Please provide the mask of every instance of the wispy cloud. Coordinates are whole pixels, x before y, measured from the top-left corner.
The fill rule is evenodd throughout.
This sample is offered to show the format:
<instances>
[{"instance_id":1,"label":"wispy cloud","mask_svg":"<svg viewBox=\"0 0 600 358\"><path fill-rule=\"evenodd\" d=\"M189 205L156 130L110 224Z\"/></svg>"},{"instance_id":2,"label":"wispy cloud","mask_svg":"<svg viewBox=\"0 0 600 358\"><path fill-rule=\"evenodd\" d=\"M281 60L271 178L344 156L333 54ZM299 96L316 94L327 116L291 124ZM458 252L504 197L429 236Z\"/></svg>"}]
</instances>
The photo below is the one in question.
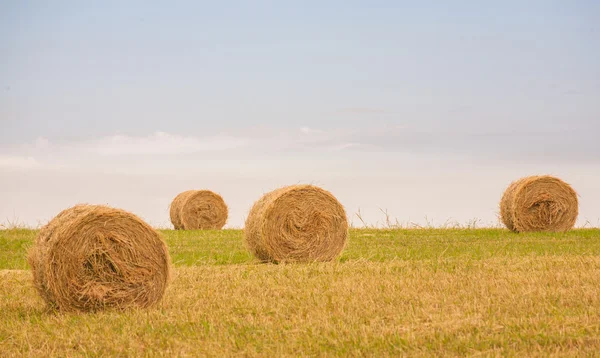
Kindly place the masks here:
<instances>
[{"instance_id":1,"label":"wispy cloud","mask_svg":"<svg viewBox=\"0 0 600 358\"><path fill-rule=\"evenodd\" d=\"M361 115L376 114L380 114L389 113L389 111L384 108L370 107L350 107L346 108L340 108L340 109L336 111L336 113L343 114L352 114Z\"/></svg>"},{"instance_id":2,"label":"wispy cloud","mask_svg":"<svg viewBox=\"0 0 600 358\"><path fill-rule=\"evenodd\" d=\"M564 95L582 95L583 93L582 91L574 89L570 89L563 92Z\"/></svg>"},{"instance_id":3,"label":"wispy cloud","mask_svg":"<svg viewBox=\"0 0 600 358\"><path fill-rule=\"evenodd\" d=\"M336 145L332 147L332 150L337 151L342 151L347 149L354 148L360 146L360 143L341 143L343 144Z\"/></svg>"},{"instance_id":4,"label":"wispy cloud","mask_svg":"<svg viewBox=\"0 0 600 358\"><path fill-rule=\"evenodd\" d=\"M15 169L28 169L37 167L39 164L36 159L30 156L16 156L0 155L0 168Z\"/></svg>"},{"instance_id":5,"label":"wispy cloud","mask_svg":"<svg viewBox=\"0 0 600 358\"><path fill-rule=\"evenodd\" d=\"M33 143L33 146L36 148L41 149L48 148L50 144L49 140L46 138L42 137L38 137Z\"/></svg>"},{"instance_id":6,"label":"wispy cloud","mask_svg":"<svg viewBox=\"0 0 600 358\"><path fill-rule=\"evenodd\" d=\"M77 144L81 149L104 155L157 155L190 154L200 152L208 152L221 151L248 146L252 141L245 138L239 138L228 136L221 136L201 138L175 135L163 132L157 132L148 136L140 137L117 135Z\"/></svg>"},{"instance_id":7,"label":"wispy cloud","mask_svg":"<svg viewBox=\"0 0 600 358\"><path fill-rule=\"evenodd\" d=\"M459 106L449 109L448 112L450 114L462 114L470 112L473 110L473 106L467 105L461 105L463 106Z\"/></svg>"},{"instance_id":8,"label":"wispy cloud","mask_svg":"<svg viewBox=\"0 0 600 358\"><path fill-rule=\"evenodd\" d=\"M41 137L29 142L20 145L0 147L0 169L8 168L24 170L80 171L123 172L146 171L154 167L158 170L179 165L185 161L189 167L191 159L201 154L205 158L206 163L207 158L224 157L236 155L250 147L256 141L251 139L231 136L220 136L198 137L178 135L162 132L156 132L146 136L115 135L94 139L69 142L55 142Z\"/></svg>"},{"instance_id":9,"label":"wispy cloud","mask_svg":"<svg viewBox=\"0 0 600 358\"><path fill-rule=\"evenodd\" d=\"M300 130L303 134L312 134L323 133L323 131L321 130L311 128L307 127L301 127Z\"/></svg>"}]
</instances>

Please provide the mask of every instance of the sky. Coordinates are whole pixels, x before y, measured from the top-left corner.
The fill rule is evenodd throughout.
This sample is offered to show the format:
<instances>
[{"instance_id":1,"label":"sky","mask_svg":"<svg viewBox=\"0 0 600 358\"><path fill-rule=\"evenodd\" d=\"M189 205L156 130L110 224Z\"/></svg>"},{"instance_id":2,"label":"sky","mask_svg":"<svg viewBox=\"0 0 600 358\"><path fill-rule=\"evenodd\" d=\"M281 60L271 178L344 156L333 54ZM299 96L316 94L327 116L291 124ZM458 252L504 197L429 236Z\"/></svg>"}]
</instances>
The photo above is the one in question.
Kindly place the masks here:
<instances>
[{"instance_id":1,"label":"sky","mask_svg":"<svg viewBox=\"0 0 600 358\"><path fill-rule=\"evenodd\" d=\"M553 174L572 184L580 196L579 226L600 226L600 2L589 0L559 1L283 1L181 1L148 3L143 1L0 1L0 223L41 226L61 210L78 203L104 204L132 211L157 227L169 227L168 204L180 192L191 188L219 191L231 209L228 227L241 227L253 202L266 192L281 186L308 182L323 187L338 197L353 224L385 225L386 215L403 225L435 225L477 223L482 226L497 225L498 202L508 183L524 175Z\"/></svg>"}]
</instances>

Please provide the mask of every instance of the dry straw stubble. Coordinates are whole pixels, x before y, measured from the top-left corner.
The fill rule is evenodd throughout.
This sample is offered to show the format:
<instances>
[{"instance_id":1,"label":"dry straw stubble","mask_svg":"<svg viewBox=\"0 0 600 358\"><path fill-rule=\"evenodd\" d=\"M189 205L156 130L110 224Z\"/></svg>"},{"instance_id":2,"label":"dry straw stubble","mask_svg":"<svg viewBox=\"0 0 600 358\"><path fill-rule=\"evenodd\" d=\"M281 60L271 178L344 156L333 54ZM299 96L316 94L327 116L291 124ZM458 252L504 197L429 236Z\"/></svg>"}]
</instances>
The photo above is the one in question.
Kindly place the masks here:
<instances>
[{"instance_id":1,"label":"dry straw stubble","mask_svg":"<svg viewBox=\"0 0 600 358\"><path fill-rule=\"evenodd\" d=\"M558 178L546 175L525 177L514 182L506 189L501 200L500 207L501 218L506 227L512 231L519 232L546 231L557 232L568 231L574 227L578 214L578 201L577 194L570 185Z\"/></svg>"},{"instance_id":2,"label":"dry straw stubble","mask_svg":"<svg viewBox=\"0 0 600 358\"><path fill-rule=\"evenodd\" d=\"M119 209L95 205L78 205L63 211L40 230L34 245L29 252L29 263L32 268L35 287L47 304L62 311L95 311L107 308L149 307L158 303L163 296L170 277L170 260L167 248L160 234L135 215Z\"/></svg>"},{"instance_id":3,"label":"dry straw stubble","mask_svg":"<svg viewBox=\"0 0 600 358\"><path fill-rule=\"evenodd\" d=\"M266 194L253 205L245 224L244 236L247 246L254 255L262 261L291 262L330 261L338 257L346 244L348 233L348 226L346 214L344 208L332 194L318 187L310 185L294 185L277 189Z\"/></svg>"},{"instance_id":4,"label":"dry straw stubble","mask_svg":"<svg viewBox=\"0 0 600 358\"><path fill-rule=\"evenodd\" d=\"M221 196L209 190L190 190L181 193L175 197L171 204L170 211L170 215L171 221L175 229L195 230L196 229L221 229L227 221L228 215L228 207Z\"/></svg>"}]
</instances>

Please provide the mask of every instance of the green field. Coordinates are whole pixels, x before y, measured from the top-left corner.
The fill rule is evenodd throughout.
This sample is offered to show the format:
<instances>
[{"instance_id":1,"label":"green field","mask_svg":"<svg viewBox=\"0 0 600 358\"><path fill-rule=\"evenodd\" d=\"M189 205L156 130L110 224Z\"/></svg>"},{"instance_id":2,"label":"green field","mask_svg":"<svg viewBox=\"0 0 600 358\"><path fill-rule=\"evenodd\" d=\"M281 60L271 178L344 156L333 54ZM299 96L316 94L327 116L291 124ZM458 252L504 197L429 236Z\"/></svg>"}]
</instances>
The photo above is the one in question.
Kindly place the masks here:
<instances>
[{"instance_id":1,"label":"green field","mask_svg":"<svg viewBox=\"0 0 600 358\"><path fill-rule=\"evenodd\" d=\"M584 229L562 234L515 234L499 229L454 230L450 229L382 230L353 229L346 249L337 262L322 264L262 264L253 259L244 246L241 231L163 231L174 265L173 279L161 305L151 310L110 311L94 314L63 314L46 310L33 288L26 260L26 252L36 234L33 230L0 230L0 351L2 356L74 356L137 355L194 356L369 355L373 356L412 355L596 355L600 350L600 229Z\"/></svg>"}]
</instances>

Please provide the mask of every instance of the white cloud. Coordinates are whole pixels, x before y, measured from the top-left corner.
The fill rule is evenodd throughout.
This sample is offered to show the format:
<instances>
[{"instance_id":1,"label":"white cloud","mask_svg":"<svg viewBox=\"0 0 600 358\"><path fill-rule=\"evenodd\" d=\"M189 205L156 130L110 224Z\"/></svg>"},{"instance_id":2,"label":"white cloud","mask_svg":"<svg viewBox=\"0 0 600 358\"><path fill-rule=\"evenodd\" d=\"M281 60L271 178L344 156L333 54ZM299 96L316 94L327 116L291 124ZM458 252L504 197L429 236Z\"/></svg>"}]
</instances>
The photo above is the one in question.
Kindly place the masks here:
<instances>
[{"instance_id":1,"label":"white cloud","mask_svg":"<svg viewBox=\"0 0 600 358\"><path fill-rule=\"evenodd\" d=\"M179 154L187 154L199 152L204 152L221 151L248 146L252 141L248 139L228 136L221 136L202 138L180 136L162 132L155 133L144 137L137 137L121 135L111 136L80 144L83 149L97 154L106 155L142 155L149 154L153 155L162 154L166 155Z\"/></svg>"},{"instance_id":2,"label":"white cloud","mask_svg":"<svg viewBox=\"0 0 600 358\"><path fill-rule=\"evenodd\" d=\"M36 167L39 163L32 157L28 156L14 156L0 155L0 168L19 169L28 169Z\"/></svg>"},{"instance_id":3,"label":"white cloud","mask_svg":"<svg viewBox=\"0 0 600 358\"><path fill-rule=\"evenodd\" d=\"M384 114L389 112L385 108L367 107L353 107L351 108L342 108L337 111L338 113L347 114L369 115L370 114Z\"/></svg>"},{"instance_id":4,"label":"white cloud","mask_svg":"<svg viewBox=\"0 0 600 358\"><path fill-rule=\"evenodd\" d=\"M323 133L323 131L314 129L307 127L301 127L300 130L302 133L306 134Z\"/></svg>"},{"instance_id":5,"label":"white cloud","mask_svg":"<svg viewBox=\"0 0 600 358\"><path fill-rule=\"evenodd\" d=\"M245 152L257 141L252 139L232 136L215 136L203 138L179 135L162 132L157 132L147 136L116 135L66 143L53 142L41 137L21 145L0 147L0 168L24 170L40 169L58 172L145 173L161 173L167 168L174 170L189 168L198 154L203 154L203 167L196 170L206 170L220 166L223 159L230 158Z\"/></svg>"},{"instance_id":6,"label":"white cloud","mask_svg":"<svg viewBox=\"0 0 600 358\"><path fill-rule=\"evenodd\" d=\"M332 148L335 151L340 151L354 147L360 146L360 144L358 143L342 143L344 144L337 145Z\"/></svg>"},{"instance_id":7,"label":"white cloud","mask_svg":"<svg viewBox=\"0 0 600 358\"><path fill-rule=\"evenodd\" d=\"M42 149L45 148L49 147L50 144L48 139L43 137L38 137L34 142L34 147Z\"/></svg>"}]
</instances>

